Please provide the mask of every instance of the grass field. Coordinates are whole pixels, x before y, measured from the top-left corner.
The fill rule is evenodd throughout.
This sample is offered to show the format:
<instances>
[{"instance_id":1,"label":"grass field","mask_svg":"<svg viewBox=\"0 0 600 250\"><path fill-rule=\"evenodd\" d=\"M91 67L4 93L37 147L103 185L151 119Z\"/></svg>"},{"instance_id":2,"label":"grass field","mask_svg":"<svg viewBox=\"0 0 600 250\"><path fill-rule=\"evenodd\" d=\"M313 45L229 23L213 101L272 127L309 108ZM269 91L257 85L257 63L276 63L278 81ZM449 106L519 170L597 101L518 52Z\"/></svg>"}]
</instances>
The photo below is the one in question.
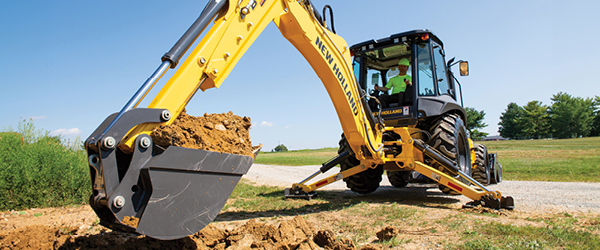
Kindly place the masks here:
<instances>
[{"instance_id":1,"label":"grass field","mask_svg":"<svg viewBox=\"0 0 600 250\"><path fill-rule=\"evenodd\" d=\"M487 145L489 153L497 153L504 170L503 178L509 180L548 181L575 182L600 182L600 137L552 140L520 140L475 142ZM303 150L283 152L261 152L255 162L260 164L297 166L304 165L319 165L336 156L338 148L325 148L314 150Z\"/></svg>"},{"instance_id":2,"label":"grass field","mask_svg":"<svg viewBox=\"0 0 600 250\"><path fill-rule=\"evenodd\" d=\"M576 182L600 182L600 137L591 137L586 138L551 140L519 140L482 142L488 147L488 151L496 153L504 169L504 178L512 180L553 181Z\"/></svg>"},{"instance_id":3,"label":"grass field","mask_svg":"<svg viewBox=\"0 0 600 250\"><path fill-rule=\"evenodd\" d=\"M260 152L258 156L254 162L260 164L273 165L295 166L314 165L320 165L325 162L334 157L337 156L337 152L338 148L325 148L321 149L311 149L299 150L283 152Z\"/></svg>"}]
</instances>

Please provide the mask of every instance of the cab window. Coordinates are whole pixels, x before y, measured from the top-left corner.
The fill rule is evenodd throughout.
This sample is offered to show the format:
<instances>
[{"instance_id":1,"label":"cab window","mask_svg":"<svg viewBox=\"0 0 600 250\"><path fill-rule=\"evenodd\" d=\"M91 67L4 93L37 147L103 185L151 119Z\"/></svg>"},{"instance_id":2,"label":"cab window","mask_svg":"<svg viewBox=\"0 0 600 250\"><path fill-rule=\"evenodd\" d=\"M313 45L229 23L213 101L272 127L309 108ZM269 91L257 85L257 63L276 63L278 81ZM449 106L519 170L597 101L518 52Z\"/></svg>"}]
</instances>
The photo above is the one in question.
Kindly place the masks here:
<instances>
[{"instance_id":1,"label":"cab window","mask_svg":"<svg viewBox=\"0 0 600 250\"><path fill-rule=\"evenodd\" d=\"M453 96L449 85L449 81L447 79L447 74L445 66L445 62L442 47L432 42L433 46L433 52L435 63L435 67L436 75L437 79L438 91L440 95L447 94Z\"/></svg>"},{"instance_id":2,"label":"cab window","mask_svg":"<svg viewBox=\"0 0 600 250\"><path fill-rule=\"evenodd\" d=\"M395 44L391 46L378 48L373 50L367 51L362 54L362 62L365 66L362 72L366 74L362 80L365 84L361 85L370 93L374 91L374 87L376 84L380 87L385 87L389 79L399 74L398 68L398 59L405 57L410 59L410 55L412 54L411 47L406 44ZM354 66L355 74L358 77L360 69L357 65ZM355 64L360 64L359 62L355 57ZM410 69L407 74L411 74Z\"/></svg>"},{"instance_id":3,"label":"cab window","mask_svg":"<svg viewBox=\"0 0 600 250\"><path fill-rule=\"evenodd\" d=\"M353 64L353 69L354 75L356 82L361 82L357 80L360 79L360 57L354 57Z\"/></svg>"},{"instance_id":4,"label":"cab window","mask_svg":"<svg viewBox=\"0 0 600 250\"><path fill-rule=\"evenodd\" d=\"M431 62L431 56L429 44L430 43L425 42L417 44L417 48L418 80L418 85L419 87L418 92L420 96L432 96L436 95L435 90L435 82L433 72L433 66Z\"/></svg>"}]
</instances>

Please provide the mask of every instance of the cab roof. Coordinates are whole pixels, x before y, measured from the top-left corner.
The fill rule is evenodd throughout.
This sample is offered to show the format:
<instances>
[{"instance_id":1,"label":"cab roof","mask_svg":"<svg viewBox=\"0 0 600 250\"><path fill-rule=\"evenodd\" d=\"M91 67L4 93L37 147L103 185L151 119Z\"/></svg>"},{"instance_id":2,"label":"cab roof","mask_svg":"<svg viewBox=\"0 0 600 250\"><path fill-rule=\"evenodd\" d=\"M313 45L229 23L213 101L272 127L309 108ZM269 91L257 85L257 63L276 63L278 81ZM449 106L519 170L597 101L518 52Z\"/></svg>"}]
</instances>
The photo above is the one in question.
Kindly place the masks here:
<instances>
[{"instance_id":1,"label":"cab roof","mask_svg":"<svg viewBox=\"0 0 600 250\"><path fill-rule=\"evenodd\" d=\"M362 50L371 50L377 48L394 44L404 40L401 38L411 39L414 37L419 37L423 34L428 34L430 39L441 45L443 49L443 43L431 30L427 29L418 29L404 32L391 35L387 37L379 39L373 39L358 43L350 47L350 50L354 52L358 52ZM364 49L362 48L368 46Z\"/></svg>"}]
</instances>

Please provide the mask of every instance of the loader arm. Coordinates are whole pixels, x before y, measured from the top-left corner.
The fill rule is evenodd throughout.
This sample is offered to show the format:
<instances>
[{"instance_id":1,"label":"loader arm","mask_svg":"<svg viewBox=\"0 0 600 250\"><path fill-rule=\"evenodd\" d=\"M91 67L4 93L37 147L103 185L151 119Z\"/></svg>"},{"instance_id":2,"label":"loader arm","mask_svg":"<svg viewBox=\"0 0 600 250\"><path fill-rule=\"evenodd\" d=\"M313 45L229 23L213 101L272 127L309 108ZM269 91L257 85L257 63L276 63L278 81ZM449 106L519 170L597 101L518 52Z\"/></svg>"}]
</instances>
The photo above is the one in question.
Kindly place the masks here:
<instances>
[{"instance_id":1,"label":"loader arm","mask_svg":"<svg viewBox=\"0 0 600 250\"><path fill-rule=\"evenodd\" d=\"M135 232L159 239L175 239L196 233L214 219L222 208L242 175L246 173L253 162L253 157L170 146L165 149L153 146L150 134L154 128L164 124L171 124L199 89L219 88L244 53L271 21L276 24L285 38L290 41L306 59L322 81L333 103L353 156L369 167L382 163L382 138L383 124L375 122L361 94L352 71L350 50L344 39L325 28L315 13L309 0L243 0L237 1L211 0L198 19L173 48L162 58L163 62L156 71L142 86L120 112L111 115L95 130L85 142L91 174L93 190L90 203L104 226L117 230ZM210 27L177 70L146 108L136 108L143 98L168 68L175 68L180 58L207 27Z\"/></svg>"}]
</instances>

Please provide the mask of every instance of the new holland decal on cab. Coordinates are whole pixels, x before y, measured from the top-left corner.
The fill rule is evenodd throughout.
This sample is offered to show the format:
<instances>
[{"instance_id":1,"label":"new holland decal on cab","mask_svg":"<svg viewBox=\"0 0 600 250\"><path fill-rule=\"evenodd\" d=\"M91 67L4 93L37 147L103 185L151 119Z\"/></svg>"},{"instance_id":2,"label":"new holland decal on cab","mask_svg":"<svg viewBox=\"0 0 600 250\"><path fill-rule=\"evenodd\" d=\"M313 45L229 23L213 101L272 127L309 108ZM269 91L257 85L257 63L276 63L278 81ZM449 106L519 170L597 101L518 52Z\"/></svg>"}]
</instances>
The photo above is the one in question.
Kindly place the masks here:
<instances>
[{"instance_id":1,"label":"new holland decal on cab","mask_svg":"<svg viewBox=\"0 0 600 250\"><path fill-rule=\"evenodd\" d=\"M338 80L343 88L343 89L346 94L348 102L349 102L355 116L358 114L358 111L356 103L352 95L351 90L348 85L348 83L345 78L343 73L340 71L341 69L337 64L332 61L334 61L333 54L329 54L329 50L323 43L318 36L316 40L316 45L320 50L325 60L331 67Z\"/></svg>"},{"instance_id":2,"label":"new holland decal on cab","mask_svg":"<svg viewBox=\"0 0 600 250\"><path fill-rule=\"evenodd\" d=\"M405 107L394 109L382 110L381 113L381 115L405 115L409 114L409 106L403 106ZM374 114L372 115L377 116L379 113L379 111L376 111L372 113Z\"/></svg>"}]
</instances>

